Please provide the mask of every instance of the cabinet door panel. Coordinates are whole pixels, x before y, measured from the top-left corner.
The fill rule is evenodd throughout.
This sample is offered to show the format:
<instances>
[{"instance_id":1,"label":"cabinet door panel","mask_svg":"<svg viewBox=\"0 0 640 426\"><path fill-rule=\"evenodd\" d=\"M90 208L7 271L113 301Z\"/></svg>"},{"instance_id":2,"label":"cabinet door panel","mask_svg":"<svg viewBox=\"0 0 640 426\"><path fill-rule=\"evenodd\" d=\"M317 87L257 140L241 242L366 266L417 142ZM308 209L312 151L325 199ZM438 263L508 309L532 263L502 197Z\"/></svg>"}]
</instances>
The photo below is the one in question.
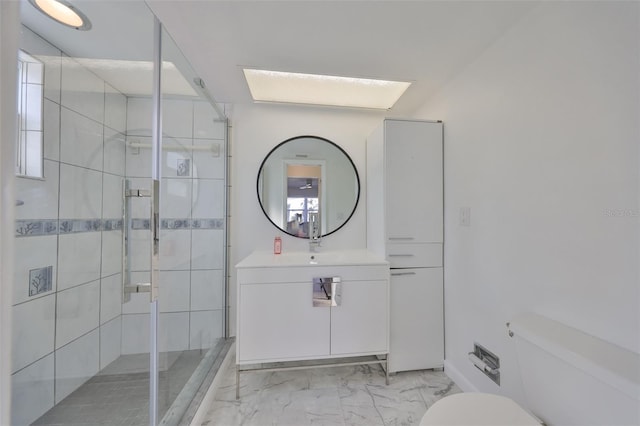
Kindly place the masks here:
<instances>
[{"instance_id":1,"label":"cabinet door panel","mask_svg":"<svg viewBox=\"0 0 640 426\"><path fill-rule=\"evenodd\" d=\"M443 297L443 279L442 268L416 268L416 269L391 270L391 321L390 344L390 372L442 367L444 358Z\"/></svg>"},{"instance_id":2,"label":"cabinet door panel","mask_svg":"<svg viewBox=\"0 0 640 426\"><path fill-rule=\"evenodd\" d=\"M363 354L368 353L388 353L388 281L348 281L342 283L342 291L341 306L331 307L331 355Z\"/></svg>"},{"instance_id":3,"label":"cabinet door panel","mask_svg":"<svg viewBox=\"0 0 640 426\"><path fill-rule=\"evenodd\" d=\"M240 314L238 328L239 362L254 360L281 360L329 355L330 329L330 307L312 307L312 282L302 283L266 284L240 285Z\"/></svg>"},{"instance_id":4,"label":"cabinet door panel","mask_svg":"<svg viewBox=\"0 0 640 426\"><path fill-rule=\"evenodd\" d=\"M442 124L420 122L387 120L385 129L386 183L387 238L391 242L441 242L443 238L443 213L442 208L443 194L442 137Z\"/></svg>"},{"instance_id":5,"label":"cabinet door panel","mask_svg":"<svg viewBox=\"0 0 640 426\"><path fill-rule=\"evenodd\" d=\"M438 267L442 266L442 243L420 243L414 244L400 243L396 244L390 243L387 246L387 257L391 268L406 268L429 267Z\"/></svg>"}]
</instances>

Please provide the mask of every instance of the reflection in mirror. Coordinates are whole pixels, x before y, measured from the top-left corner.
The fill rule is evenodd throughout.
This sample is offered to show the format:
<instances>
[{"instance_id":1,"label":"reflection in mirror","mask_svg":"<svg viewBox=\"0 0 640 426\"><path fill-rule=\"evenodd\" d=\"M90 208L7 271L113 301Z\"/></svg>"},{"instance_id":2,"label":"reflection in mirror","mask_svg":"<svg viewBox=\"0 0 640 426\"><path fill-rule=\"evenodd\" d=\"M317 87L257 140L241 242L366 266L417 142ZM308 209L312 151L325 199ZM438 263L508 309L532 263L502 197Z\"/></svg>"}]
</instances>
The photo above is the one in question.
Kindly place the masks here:
<instances>
[{"instance_id":1,"label":"reflection in mirror","mask_svg":"<svg viewBox=\"0 0 640 426\"><path fill-rule=\"evenodd\" d=\"M324 138L313 136L300 136L286 140L274 148L267 156L260 167L257 184L258 199L265 214L273 224L281 230L291 235L302 238L309 238L310 234L309 224L314 214L320 218L320 232L322 236L329 235L343 226L350 218L354 212L358 202L360 189L358 173L352 161L346 153L334 143Z\"/></svg>"}]
</instances>

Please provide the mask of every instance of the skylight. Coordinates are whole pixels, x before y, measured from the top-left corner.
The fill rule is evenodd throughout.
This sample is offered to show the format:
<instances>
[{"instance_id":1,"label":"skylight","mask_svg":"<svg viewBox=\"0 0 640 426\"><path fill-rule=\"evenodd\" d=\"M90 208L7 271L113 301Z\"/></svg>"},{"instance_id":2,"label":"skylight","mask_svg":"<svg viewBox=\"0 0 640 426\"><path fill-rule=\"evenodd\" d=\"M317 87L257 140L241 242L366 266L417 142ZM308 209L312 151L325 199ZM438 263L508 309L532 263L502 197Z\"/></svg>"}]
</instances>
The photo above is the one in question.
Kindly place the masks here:
<instances>
[{"instance_id":1,"label":"skylight","mask_svg":"<svg viewBox=\"0 0 640 426\"><path fill-rule=\"evenodd\" d=\"M412 83L381 80L285 72L251 69L243 69L252 96L255 101L305 104L380 109L390 109L410 85Z\"/></svg>"}]
</instances>

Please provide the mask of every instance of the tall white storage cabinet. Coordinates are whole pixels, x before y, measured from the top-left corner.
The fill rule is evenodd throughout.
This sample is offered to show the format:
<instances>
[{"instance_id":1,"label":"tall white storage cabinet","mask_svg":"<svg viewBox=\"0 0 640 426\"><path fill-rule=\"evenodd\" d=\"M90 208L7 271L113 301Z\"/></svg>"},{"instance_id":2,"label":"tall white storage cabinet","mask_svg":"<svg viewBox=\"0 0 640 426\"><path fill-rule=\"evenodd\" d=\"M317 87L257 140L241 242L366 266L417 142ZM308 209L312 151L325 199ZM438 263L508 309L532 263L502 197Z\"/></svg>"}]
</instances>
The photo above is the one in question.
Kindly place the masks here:
<instances>
[{"instance_id":1,"label":"tall white storage cabinet","mask_svg":"<svg viewBox=\"0 0 640 426\"><path fill-rule=\"evenodd\" d=\"M367 141L367 245L369 250L382 255L389 261L391 270L390 295L390 343L389 370L393 372L443 367L444 357L443 284L443 126L441 122L387 119L372 134Z\"/></svg>"}]
</instances>

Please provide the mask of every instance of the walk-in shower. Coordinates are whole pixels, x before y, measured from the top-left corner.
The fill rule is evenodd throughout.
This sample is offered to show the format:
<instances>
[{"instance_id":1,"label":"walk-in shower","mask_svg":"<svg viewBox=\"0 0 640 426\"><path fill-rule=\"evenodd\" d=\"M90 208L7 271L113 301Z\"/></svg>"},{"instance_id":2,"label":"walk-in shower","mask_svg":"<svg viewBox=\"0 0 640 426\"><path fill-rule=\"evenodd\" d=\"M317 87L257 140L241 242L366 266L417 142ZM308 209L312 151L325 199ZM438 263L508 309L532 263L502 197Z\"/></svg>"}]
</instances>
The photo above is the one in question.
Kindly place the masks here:
<instances>
[{"instance_id":1,"label":"walk-in shower","mask_svg":"<svg viewBox=\"0 0 640 426\"><path fill-rule=\"evenodd\" d=\"M192 417L219 355L227 349L226 326L227 121L173 41L143 2L82 2L82 10L93 22L91 30L80 33L49 20L23 1L20 47L42 73L42 83L35 83L26 72L25 95L29 125L25 129L25 140L41 149L25 150L41 158L41 176L16 178L16 223L13 315L12 424L184 424ZM39 123L29 111L41 111ZM153 153L161 145L154 163Z\"/></svg>"}]
</instances>

